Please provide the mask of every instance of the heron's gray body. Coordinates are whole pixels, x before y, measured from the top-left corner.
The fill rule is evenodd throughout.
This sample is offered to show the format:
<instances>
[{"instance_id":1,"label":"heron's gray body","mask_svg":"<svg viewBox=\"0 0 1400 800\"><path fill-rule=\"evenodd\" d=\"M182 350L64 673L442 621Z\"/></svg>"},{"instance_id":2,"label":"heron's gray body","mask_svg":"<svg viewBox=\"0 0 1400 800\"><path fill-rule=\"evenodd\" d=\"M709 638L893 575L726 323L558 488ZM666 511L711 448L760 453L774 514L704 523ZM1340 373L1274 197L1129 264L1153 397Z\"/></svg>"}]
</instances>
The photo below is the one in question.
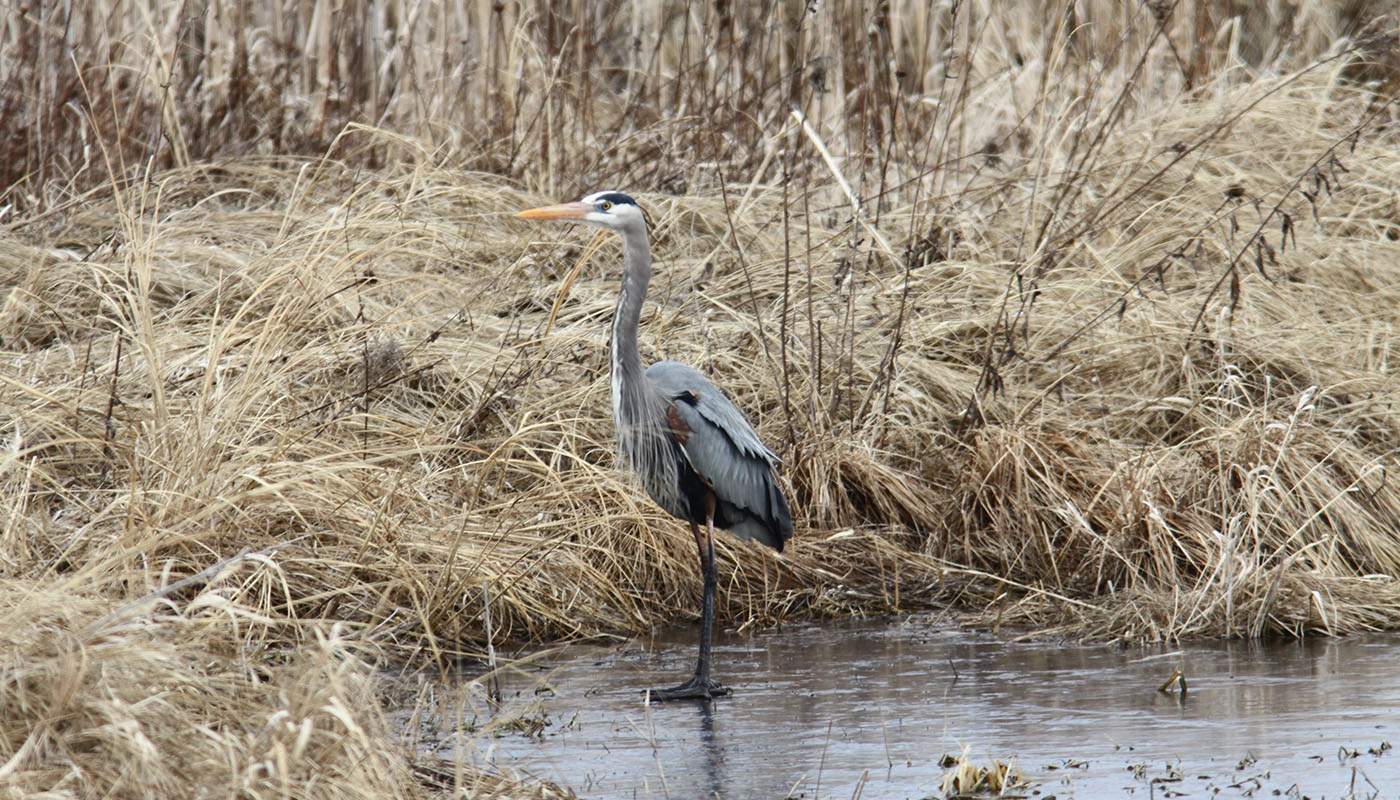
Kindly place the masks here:
<instances>
[{"instance_id":1,"label":"heron's gray body","mask_svg":"<svg viewBox=\"0 0 1400 800\"><path fill-rule=\"evenodd\" d=\"M704 525L708 511L715 525L742 537L764 543L780 551L792 532L791 514L771 472L777 458L764 446L737 408L695 369L677 362L665 361L652 364L645 372L647 387L638 400L622 399L616 419L619 448L653 500L674 517ZM706 491L713 492L713 509L707 507ZM658 422L666 432L654 435Z\"/></svg>"},{"instance_id":2,"label":"heron's gray body","mask_svg":"<svg viewBox=\"0 0 1400 800\"><path fill-rule=\"evenodd\" d=\"M764 445L738 408L698 371L687 365L671 361L656 362L643 372L635 335L650 276L650 254L644 227L640 232L623 236L625 272L614 319L611 345L613 410L619 449L629 467L639 475L646 491L661 508L679 518L702 526L712 517L714 525L780 550L793 532L790 511L773 474L776 456Z\"/></svg>"}]
</instances>

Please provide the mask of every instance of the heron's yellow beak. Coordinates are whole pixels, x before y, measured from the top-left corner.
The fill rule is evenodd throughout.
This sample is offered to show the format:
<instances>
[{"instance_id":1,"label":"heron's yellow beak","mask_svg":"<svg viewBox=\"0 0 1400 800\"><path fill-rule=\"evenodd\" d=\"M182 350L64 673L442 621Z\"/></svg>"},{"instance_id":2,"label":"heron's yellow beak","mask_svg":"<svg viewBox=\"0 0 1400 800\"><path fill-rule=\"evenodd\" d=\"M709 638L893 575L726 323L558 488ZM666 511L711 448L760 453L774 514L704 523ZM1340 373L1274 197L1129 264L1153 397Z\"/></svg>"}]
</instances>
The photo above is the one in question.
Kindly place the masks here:
<instances>
[{"instance_id":1,"label":"heron's yellow beak","mask_svg":"<svg viewBox=\"0 0 1400 800\"><path fill-rule=\"evenodd\" d=\"M515 216L522 219L541 220L582 220L591 209L581 201L561 204L530 209L518 212Z\"/></svg>"}]
</instances>

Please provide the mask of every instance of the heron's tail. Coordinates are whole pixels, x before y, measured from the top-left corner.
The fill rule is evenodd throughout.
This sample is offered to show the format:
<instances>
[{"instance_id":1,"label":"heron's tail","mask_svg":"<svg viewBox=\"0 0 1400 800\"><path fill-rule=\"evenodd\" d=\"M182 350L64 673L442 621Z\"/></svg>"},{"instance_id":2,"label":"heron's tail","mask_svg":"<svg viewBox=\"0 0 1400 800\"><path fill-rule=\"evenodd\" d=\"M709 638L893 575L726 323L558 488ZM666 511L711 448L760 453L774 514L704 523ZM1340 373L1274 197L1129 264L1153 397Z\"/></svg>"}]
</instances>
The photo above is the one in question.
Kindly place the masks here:
<instances>
[{"instance_id":1,"label":"heron's tail","mask_svg":"<svg viewBox=\"0 0 1400 800\"><path fill-rule=\"evenodd\" d=\"M789 507L781 490L775 483L770 481L767 490L767 509L760 511L742 508L721 500L716 508L715 525L725 529L738 536L765 544L781 552L786 541L792 538L794 530Z\"/></svg>"}]
</instances>

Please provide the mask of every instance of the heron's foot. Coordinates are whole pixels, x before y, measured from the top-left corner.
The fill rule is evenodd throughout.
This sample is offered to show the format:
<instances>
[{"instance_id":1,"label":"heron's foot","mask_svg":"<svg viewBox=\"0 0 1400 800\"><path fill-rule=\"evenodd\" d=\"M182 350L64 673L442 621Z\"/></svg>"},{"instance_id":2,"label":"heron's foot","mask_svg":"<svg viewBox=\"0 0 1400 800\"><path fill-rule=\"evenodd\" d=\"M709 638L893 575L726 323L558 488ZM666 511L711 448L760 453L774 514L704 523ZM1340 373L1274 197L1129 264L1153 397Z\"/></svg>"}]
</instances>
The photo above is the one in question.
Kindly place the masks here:
<instances>
[{"instance_id":1,"label":"heron's foot","mask_svg":"<svg viewBox=\"0 0 1400 800\"><path fill-rule=\"evenodd\" d=\"M684 683L667 689L653 689L648 691L650 701L686 700L691 699L707 700L731 694L731 690L715 681L692 678Z\"/></svg>"}]
</instances>

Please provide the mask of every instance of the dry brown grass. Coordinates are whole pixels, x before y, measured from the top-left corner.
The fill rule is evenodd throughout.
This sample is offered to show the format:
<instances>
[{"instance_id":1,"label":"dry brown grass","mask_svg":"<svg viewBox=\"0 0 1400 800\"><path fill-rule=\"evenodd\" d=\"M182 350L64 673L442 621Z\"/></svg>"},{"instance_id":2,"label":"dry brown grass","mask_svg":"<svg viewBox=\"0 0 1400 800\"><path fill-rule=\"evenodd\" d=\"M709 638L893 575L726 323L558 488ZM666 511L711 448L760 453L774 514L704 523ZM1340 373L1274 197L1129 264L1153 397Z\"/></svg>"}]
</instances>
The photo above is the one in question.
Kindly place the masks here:
<instances>
[{"instance_id":1,"label":"dry brown grass","mask_svg":"<svg viewBox=\"0 0 1400 800\"><path fill-rule=\"evenodd\" d=\"M334 635L318 638L293 654L266 652L269 643L258 634L266 623L230 602L219 587L199 595L181 609L129 614L112 612L110 596L89 593L81 581L69 576L40 584L7 582L0 687L4 723L0 727L6 761L0 768L0 782L12 789L42 789L54 797L112 797L189 796L195 786L201 796L399 797L428 795L410 790L408 758L382 746L392 734L377 707L371 670Z\"/></svg>"},{"instance_id":2,"label":"dry brown grass","mask_svg":"<svg viewBox=\"0 0 1400 800\"><path fill-rule=\"evenodd\" d=\"M336 4L306 4L295 12L212 1L156 11L129 3L33 4L5 11L0 100L9 125L0 249L0 617L8 636L0 672L0 786L120 797L175 785L213 796L551 796L552 788L422 762L383 718L377 663L446 666L486 648L637 631L690 617L699 588L690 539L612 465L605 334L616 291L615 245L606 242L571 288L562 283L588 241L575 233L517 223L510 211L607 185L634 189L654 217L658 270L642 329L644 355L694 363L727 389L783 457L800 533L784 557L724 538L720 619L730 626L958 603L990 624L1128 640L1346 632L1400 626L1400 495L1391 477L1398 443L1390 335L1400 321L1399 164L1388 52L1396 20L1365 4L1277 5L1279 17L1217 18L1217 6L1063 4L1047 17L984 3L835 8L779 4L578 5L579 27L544 4Z\"/></svg>"}]
</instances>

